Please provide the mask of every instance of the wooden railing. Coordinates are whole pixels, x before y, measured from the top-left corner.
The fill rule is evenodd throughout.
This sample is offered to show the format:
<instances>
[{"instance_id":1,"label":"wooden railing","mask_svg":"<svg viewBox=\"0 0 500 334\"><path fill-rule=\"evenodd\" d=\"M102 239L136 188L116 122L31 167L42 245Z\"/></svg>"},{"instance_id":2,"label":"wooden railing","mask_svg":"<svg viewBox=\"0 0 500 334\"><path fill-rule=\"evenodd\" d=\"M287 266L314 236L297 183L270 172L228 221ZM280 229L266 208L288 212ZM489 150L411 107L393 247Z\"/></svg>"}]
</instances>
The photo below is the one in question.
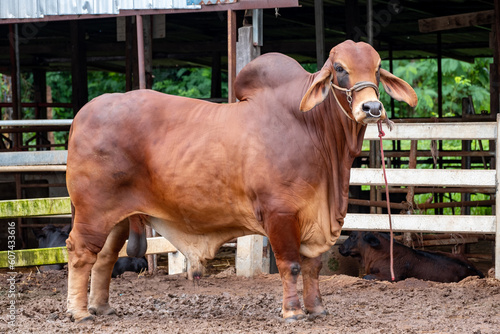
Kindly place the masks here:
<instances>
[{"instance_id":1,"label":"wooden railing","mask_svg":"<svg viewBox=\"0 0 500 334\"><path fill-rule=\"evenodd\" d=\"M464 233L471 234L495 234L495 268L500 268L500 226L499 222L500 210L498 181L500 180L500 164L496 163L496 170L428 169L387 169L387 178L390 186L456 187L473 189L478 187L494 189L496 201L494 215L483 216L465 215L421 215L417 214L399 215L391 215L394 231L405 232ZM496 156L500 155L500 147L498 140L499 119L495 122L465 123L405 123L397 124L392 132L387 131L384 140L478 140L496 140ZM47 152L24 152L12 154L5 159L0 155L0 172L19 171L39 171L55 169L65 171L65 151ZM69 198L49 200L45 199L34 200L30 202L8 201L0 202L0 218L6 218L54 214L55 203L61 204L56 214L69 214ZM389 227L387 214L347 214L343 230L358 230L387 231ZM352 168L350 184L355 185L384 185L383 177L381 169L359 168ZM257 264L252 268L256 273L260 270L258 261L252 261L253 256L262 258L262 248L253 247L243 247L252 253L238 254ZM376 126L369 125L364 140L379 140ZM176 252L170 243L165 243L152 251L157 253ZM6 252L0 254L0 267L5 266ZM261 236L250 236L250 246ZM496 270L496 278L500 280L500 270ZM29 265L25 262L16 262L15 265ZM33 265L42 264L38 262L29 262ZM30 250L35 253L40 250ZM241 239L241 246L245 239Z\"/></svg>"}]
</instances>

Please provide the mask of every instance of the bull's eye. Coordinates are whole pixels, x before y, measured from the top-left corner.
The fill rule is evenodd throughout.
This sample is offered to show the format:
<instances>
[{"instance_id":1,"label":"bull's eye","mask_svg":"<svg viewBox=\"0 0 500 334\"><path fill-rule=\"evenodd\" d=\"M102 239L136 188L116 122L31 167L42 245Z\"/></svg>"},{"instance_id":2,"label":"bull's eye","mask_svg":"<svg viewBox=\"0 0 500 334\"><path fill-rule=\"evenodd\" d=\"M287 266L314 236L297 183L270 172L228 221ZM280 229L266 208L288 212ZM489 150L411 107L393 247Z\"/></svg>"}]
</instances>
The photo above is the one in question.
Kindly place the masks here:
<instances>
[{"instance_id":1,"label":"bull's eye","mask_svg":"<svg viewBox=\"0 0 500 334\"><path fill-rule=\"evenodd\" d=\"M340 73L344 73L345 72L344 68L340 65L336 64L335 67L335 71L340 74Z\"/></svg>"}]
</instances>

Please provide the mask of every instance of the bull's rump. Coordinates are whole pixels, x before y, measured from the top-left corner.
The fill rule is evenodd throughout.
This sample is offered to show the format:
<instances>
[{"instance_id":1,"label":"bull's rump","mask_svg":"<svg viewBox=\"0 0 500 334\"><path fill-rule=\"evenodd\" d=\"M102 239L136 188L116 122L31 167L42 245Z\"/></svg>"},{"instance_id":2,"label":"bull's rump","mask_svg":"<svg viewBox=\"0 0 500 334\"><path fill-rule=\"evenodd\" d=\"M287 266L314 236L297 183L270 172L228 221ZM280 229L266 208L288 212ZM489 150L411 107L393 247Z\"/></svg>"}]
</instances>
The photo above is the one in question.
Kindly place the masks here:
<instances>
[{"instance_id":1,"label":"bull's rump","mask_svg":"<svg viewBox=\"0 0 500 334\"><path fill-rule=\"evenodd\" d=\"M169 221L182 221L190 232L203 233L205 229L215 229L217 225L228 227L253 219L251 204L247 198L242 179L243 171L242 153L252 147L242 147L234 134L238 131L241 139L245 136L235 117L231 117L235 106L222 106L201 101L167 95L151 91L136 91L124 94L108 94L95 99L85 106L77 115L72 126L68 150L67 182L70 196L76 208L92 208L98 212L111 212L122 218L136 212L144 213Z\"/></svg>"}]
</instances>

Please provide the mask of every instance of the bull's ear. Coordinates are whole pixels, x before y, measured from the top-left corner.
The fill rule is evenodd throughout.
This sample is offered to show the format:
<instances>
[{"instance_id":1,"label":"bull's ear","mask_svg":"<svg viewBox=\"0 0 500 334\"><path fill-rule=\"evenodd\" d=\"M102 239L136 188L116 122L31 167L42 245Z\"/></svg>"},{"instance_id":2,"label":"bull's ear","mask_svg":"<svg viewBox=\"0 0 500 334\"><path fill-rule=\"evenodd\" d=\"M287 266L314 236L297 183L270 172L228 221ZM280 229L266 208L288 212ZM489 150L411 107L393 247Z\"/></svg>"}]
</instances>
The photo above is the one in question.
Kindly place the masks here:
<instances>
[{"instance_id":1,"label":"bull's ear","mask_svg":"<svg viewBox=\"0 0 500 334\"><path fill-rule=\"evenodd\" d=\"M324 101L328 95L332 78L332 74L330 70L325 66L324 66L319 73L303 97L300 104L300 111L305 112L309 111L317 105Z\"/></svg>"},{"instance_id":2,"label":"bull's ear","mask_svg":"<svg viewBox=\"0 0 500 334\"><path fill-rule=\"evenodd\" d=\"M417 95L411 86L403 80L395 76L391 73L383 69L380 69L380 78L384 88L387 93L393 98L399 101L403 101L410 105L411 107L415 107L418 103L418 99Z\"/></svg>"},{"instance_id":3,"label":"bull's ear","mask_svg":"<svg viewBox=\"0 0 500 334\"><path fill-rule=\"evenodd\" d=\"M380 245L380 241L373 233L369 232L368 232L364 234L363 239L366 242L372 247L377 247Z\"/></svg>"}]
</instances>

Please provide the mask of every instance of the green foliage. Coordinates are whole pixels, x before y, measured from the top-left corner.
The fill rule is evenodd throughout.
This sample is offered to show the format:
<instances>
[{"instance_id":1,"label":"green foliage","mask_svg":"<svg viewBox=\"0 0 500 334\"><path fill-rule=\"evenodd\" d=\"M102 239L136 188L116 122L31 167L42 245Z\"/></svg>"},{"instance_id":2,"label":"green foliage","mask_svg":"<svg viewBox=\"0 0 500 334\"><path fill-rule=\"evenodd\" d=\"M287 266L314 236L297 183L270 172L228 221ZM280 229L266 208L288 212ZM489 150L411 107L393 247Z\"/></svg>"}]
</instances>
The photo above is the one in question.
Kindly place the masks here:
<instances>
[{"instance_id":1,"label":"green foliage","mask_svg":"<svg viewBox=\"0 0 500 334\"><path fill-rule=\"evenodd\" d=\"M462 112L461 98L471 96L477 113L483 110L489 112L489 65L493 58L476 58L473 64L452 59L442 59L442 65L443 117L461 116ZM437 59L422 59L420 60L397 60L393 62L394 74L409 83L415 90L419 99L418 106L414 109L401 102L395 102L395 107L392 113L392 117L404 118L409 117L438 117L438 92ZM381 99L387 109L390 109L390 97L386 94L381 94ZM389 61L383 61L383 68L389 69Z\"/></svg>"},{"instance_id":2,"label":"green foliage","mask_svg":"<svg viewBox=\"0 0 500 334\"><path fill-rule=\"evenodd\" d=\"M88 73L88 89L89 101L98 96L107 93L125 92L126 86L126 81L125 74L120 73L110 72L93 71Z\"/></svg>"},{"instance_id":3,"label":"green foliage","mask_svg":"<svg viewBox=\"0 0 500 334\"><path fill-rule=\"evenodd\" d=\"M155 81L153 88L154 90L169 94L197 98L209 98L211 91L211 70L208 68L182 68L178 69L163 69L154 71ZM227 88L226 90L226 97L227 95Z\"/></svg>"},{"instance_id":4,"label":"green foliage","mask_svg":"<svg viewBox=\"0 0 500 334\"><path fill-rule=\"evenodd\" d=\"M470 215L492 215L492 207L470 207ZM458 202L462 201L460 193L452 193L448 194L444 194L442 203ZM489 200L493 198L490 195L478 193L470 194L470 201L476 201ZM414 196L414 200L418 207L418 203L425 203L426 201L431 199L432 195L430 194L420 194ZM458 215L462 214L460 207L455 207L453 208L443 208L443 215ZM436 209L430 209L426 210L418 210L414 213L423 214L432 215L436 214Z\"/></svg>"}]
</instances>

